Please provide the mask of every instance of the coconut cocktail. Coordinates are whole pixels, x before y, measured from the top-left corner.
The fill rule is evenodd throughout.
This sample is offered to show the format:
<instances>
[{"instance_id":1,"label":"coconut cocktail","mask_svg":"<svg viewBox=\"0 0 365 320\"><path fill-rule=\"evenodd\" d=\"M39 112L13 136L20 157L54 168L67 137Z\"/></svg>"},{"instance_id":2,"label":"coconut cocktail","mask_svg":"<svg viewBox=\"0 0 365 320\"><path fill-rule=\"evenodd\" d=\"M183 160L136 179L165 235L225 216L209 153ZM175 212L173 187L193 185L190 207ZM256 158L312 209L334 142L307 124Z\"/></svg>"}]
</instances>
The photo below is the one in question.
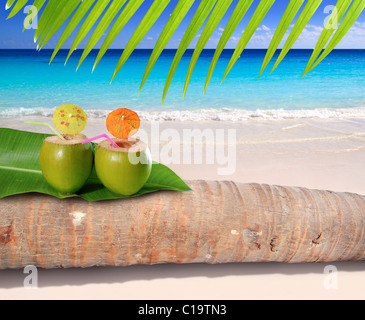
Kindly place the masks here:
<instances>
[{"instance_id":1,"label":"coconut cocktail","mask_svg":"<svg viewBox=\"0 0 365 320\"><path fill-rule=\"evenodd\" d=\"M116 138L112 140L110 138L98 144L95 151L95 167L97 176L106 188L112 192L126 196L131 196L141 190L147 181L151 173L152 167L152 163L151 154L147 144L138 139L130 138L138 131L140 124L140 119L136 113L128 109L118 109L109 114L106 122L108 131Z\"/></svg>"},{"instance_id":2,"label":"coconut cocktail","mask_svg":"<svg viewBox=\"0 0 365 320\"><path fill-rule=\"evenodd\" d=\"M64 134L65 140L61 140L58 136L53 136L46 138L43 144L40 155L40 164L43 176L50 185L60 193L75 193L81 189L90 175L93 165L93 152L91 144L81 144L87 137L81 134L71 136Z\"/></svg>"},{"instance_id":3,"label":"coconut cocktail","mask_svg":"<svg viewBox=\"0 0 365 320\"><path fill-rule=\"evenodd\" d=\"M68 194L75 193L81 189L90 175L93 167L93 151L91 143L81 144L87 137L79 133L85 128L87 121L87 117L82 109L73 105L63 105L55 110L53 117L53 122L58 129L65 134L61 135L51 136L44 140L40 154L40 166L44 177L48 184L61 193Z\"/></svg>"},{"instance_id":4,"label":"coconut cocktail","mask_svg":"<svg viewBox=\"0 0 365 320\"><path fill-rule=\"evenodd\" d=\"M106 140L97 145L95 153L95 167L97 175L100 180L106 188L115 193L127 196L132 195L140 191L147 181L151 173L152 163L150 151L147 145L138 139L112 139L118 146L118 148L114 147L108 140Z\"/></svg>"}]
</instances>

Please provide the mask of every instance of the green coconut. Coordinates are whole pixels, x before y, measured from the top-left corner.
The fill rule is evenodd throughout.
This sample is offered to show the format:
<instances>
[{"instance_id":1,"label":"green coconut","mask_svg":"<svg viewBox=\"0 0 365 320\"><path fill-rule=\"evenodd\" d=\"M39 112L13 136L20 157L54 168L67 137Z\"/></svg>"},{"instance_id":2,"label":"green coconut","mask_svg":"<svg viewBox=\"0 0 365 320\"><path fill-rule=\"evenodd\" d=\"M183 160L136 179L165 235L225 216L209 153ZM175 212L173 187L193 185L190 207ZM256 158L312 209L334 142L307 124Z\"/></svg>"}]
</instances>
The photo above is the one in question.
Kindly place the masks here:
<instances>
[{"instance_id":1,"label":"green coconut","mask_svg":"<svg viewBox=\"0 0 365 320\"><path fill-rule=\"evenodd\" d=\"M152 162L150 151L147 145L138 139L130 139L126 140L120 139L114 139L119 148L114 147L108 140L106 140L97 145L95 153L95 168L98 177L105 187L114 193L120 194L125 196L129 196L135 194L142 189L151 174Z\"/></svg>"},{"instance_id":2,"label":"green coconut","mask_svg":"<svg viewBox=\"0 0 365 320\"><path fill-rule=\"evenodd\" d=\"M75 193L81 189L90 175L93 167L93 151L91 143L84 144L80 143L88 138L84 135L79 134L75 135L64 135L65 139L64 141L57 136L52 136L45 139L40 154L40 164L43 175L46 181L55 189L59 192L66 194Z\"/></svg>"}]
</instances>

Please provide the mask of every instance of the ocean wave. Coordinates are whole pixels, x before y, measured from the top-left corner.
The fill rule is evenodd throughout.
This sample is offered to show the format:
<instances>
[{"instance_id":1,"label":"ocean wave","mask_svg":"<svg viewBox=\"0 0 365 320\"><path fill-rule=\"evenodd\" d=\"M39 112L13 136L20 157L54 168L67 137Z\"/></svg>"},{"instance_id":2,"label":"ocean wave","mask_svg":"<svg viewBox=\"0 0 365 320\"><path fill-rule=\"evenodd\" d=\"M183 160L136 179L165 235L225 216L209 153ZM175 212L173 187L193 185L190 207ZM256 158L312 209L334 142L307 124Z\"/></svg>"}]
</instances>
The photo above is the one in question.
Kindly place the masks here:
<instances>
[{"instance_id":1,"label":"ocean wave","mask_svg":"<svg viewBox=\"0 0 365 320\"><path fill-rule=\"evenodd\" d=\"M141 120L150 121L237 121L260 120L303 119L317 118L324 119L331 119L365 118L365 107L357 108L330 109L326 108L293 110L278 109L268 110L248 110L224 108L218 109L184 110L162 111L138 111ZM12 108L0 110L0 118L13 118L27 116L35 116L52 117L55 108ZM90 109L85 111L89 118L105 118L112 110Z\"/></svg>"}]
</instances>

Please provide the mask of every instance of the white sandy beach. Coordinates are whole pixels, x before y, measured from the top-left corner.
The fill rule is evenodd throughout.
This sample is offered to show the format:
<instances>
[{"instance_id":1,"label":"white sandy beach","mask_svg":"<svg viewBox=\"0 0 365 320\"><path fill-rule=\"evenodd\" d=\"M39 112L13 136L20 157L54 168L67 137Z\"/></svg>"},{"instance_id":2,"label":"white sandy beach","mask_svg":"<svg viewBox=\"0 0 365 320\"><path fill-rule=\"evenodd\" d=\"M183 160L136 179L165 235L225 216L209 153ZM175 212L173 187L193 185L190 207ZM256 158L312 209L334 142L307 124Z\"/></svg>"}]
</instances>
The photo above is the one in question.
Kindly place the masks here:
<instances>
[{"instance_id":1,"label":"white sandy beach","mask_svg":"<svg viewBox=\"0 0 365 320\"><path fill-rule=\"evenodd\" d=\"M60 270L41 271L39 277L40 289L28 291L21 287L24 276L20 271L7 271L0 273L0 298L40 298L163 299L270 299L274 298L305 299L365 299L365 292L361 289L365 284L364 263L337 263L338 273L338 290L326 290L323 285L326 277L323 273L325 265L289 265L265 264L208 266L204 265L174 266L138 266L118 269ZM236 151L237 156L236 171L231 175L219 175L220 164L167 164L185 180L199 179L212 180L233 180L244 183L252 182L311 188L365 194L365 118L321 119L306 119L229 121L159 121L159 133L172 128L182 137L185 129L213 130L222 129L236 129L237 137ZM23 121L36 121L52 123L50 117L24 117L15 119L0 119L0 127L49 133L47 128L24 125ZM106 133L105 119L90 119L85 134L89 137ZM143 122L142 129L149 134L149 143L152 149L158 142L159 135L151 135L151 122ZM185 142L181 139L172 139L170 143L182 149ZM166 160L169 155L158 155ZM165 146L166 142L159 143L161 147Z\"/></svg>"}]
</instances>

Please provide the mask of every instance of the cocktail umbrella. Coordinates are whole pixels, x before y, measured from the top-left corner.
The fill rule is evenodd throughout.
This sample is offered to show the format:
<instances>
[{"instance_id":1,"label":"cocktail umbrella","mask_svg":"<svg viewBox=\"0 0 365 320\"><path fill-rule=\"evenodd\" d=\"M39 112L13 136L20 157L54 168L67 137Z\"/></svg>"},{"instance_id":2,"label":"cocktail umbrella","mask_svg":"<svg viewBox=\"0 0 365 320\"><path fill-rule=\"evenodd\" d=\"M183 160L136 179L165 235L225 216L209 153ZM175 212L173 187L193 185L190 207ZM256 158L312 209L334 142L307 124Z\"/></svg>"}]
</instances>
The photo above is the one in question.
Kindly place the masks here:
<instances>
[{"instance_id":1,"label":"cocktail umbrella","mask_svg":"<svg viewBox=\"0 0 365 320\"><path fill-rule=\"evenodd\" d=\"M81 132L85 129L87 122L87 118L86 114L83 109L75 105L66 104L61 106L56 109L53 115L53 122L57 129L66 134L73 135L77 134Z\"/></svg>"},{"instance_id":2,"label":"cocktail umbrella","mask_svg":"<svg viewBox=\"0 0 365 320\"><path fill-rule=\"evenodd\" d=\"M140 127L140 119L137 113L131 110L124 108L120 108L110 113L107 118L106 123L107 128L110 133L115 137L121 139L127 139L137 133Z\"/></svg>"}]
</instances>

